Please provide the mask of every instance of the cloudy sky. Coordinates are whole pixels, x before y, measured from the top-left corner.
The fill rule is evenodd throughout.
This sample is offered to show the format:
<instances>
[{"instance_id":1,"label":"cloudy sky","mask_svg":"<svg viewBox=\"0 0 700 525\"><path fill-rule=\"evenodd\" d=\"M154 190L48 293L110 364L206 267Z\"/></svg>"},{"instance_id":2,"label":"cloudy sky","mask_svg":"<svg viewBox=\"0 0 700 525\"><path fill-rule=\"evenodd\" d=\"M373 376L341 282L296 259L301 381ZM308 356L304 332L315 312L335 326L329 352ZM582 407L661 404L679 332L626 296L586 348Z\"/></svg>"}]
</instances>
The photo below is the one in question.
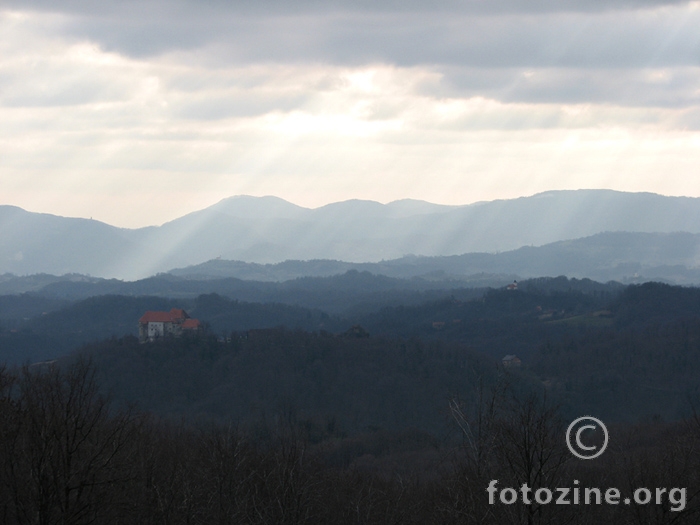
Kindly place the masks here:
<instances>
[{"instance_id":1,"label":"cloudy sky","mask_svg":"<svg viewBox=\"0 0 700 525\"><path fill-rule=\"evenodd\" d=\"M3 0L0 11L0 203L61 215L91 217L126 228L161 223L233 195L276 195L309 208L353 197L387 202L407 197L452 205L520 196L553 189L602 188L700 197L700 2L640 0L461 0L430 2L411 0L173 0L95 1Z\"/></svg>"}]
</instances>

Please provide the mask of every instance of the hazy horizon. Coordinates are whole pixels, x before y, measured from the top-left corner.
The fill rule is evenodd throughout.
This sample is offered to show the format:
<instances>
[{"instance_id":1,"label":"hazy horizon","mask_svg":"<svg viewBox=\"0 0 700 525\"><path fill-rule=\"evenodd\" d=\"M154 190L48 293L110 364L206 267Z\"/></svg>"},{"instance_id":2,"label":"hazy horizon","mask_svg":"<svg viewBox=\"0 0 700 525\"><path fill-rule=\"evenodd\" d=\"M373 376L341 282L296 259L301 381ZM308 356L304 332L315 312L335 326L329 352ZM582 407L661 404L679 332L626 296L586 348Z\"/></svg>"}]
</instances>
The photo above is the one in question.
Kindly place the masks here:
<instances>
[{"instance_id":1,"label":"hazy horizon","mask_svg":"<svg viewBox=\"0 0 700 525\"><path fill-rule=\"evenodd\" d=\"M624 192L617 190L605 188L592 188L590 189L576 189L546 190L527 195L521 195L516 197L451 204L430 201L422 199L404 198L385 202L369 199L350 198L336 201L326 202L316 206L305 206L276 195L253 195L241 194L224 197L209 205L187 211L181 215L171 217L159 224L147 224L132 226L122 226L104 221L91 216L63 215L36 209L30 209L11 203L0 203L0 206L8 206L17 207L30 213L49 215L66 218L95 220L114 227L135 230L145 228L158 227L196 212L202 211L228 201L239 199L278 199L301 209L310 211L319 210L328 206L356 201L378 204L385 206L403 202L413 202L427 204L433 206L449 208L456 208L501 201L509 201L519 199L525 199L539 195L557 192L596 191L606 191L622 193L658 195L664 197L690 198L694 199L699 197L684 195L669 195L653 192L640 191L636 192Z\"/></svg>"}]
</instances>

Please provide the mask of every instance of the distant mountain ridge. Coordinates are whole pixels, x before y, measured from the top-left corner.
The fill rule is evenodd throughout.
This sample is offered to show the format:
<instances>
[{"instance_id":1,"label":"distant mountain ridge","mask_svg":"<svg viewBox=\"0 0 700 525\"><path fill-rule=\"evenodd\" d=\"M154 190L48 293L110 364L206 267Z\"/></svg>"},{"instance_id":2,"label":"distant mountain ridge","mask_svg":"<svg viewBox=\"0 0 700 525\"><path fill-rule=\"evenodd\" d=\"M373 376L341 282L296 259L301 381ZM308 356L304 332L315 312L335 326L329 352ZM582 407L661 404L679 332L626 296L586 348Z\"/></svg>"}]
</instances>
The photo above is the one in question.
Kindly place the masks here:
<instances>
[{"instance_id":1,"label":"distant mountain ridge","mask_svg":"<svg viewBox=\"0 0 700 525\"><path fill-rule=\"evenodd\" d=\"M275 197L233 197L160 226L135 229L118 228L93 220L67 218L28 212L14 206L0 206L0 272L24 275L39 273L60 274L75 273L132 280L218 258L264 264L293 260L325 259L361 263L397 259L409 254L426 257L459 255L480 252L480 256L592 236L604 232L677 233L700 234L700 198L670 197L647 193L626 193L607 190L548 191L529 197L459 206L446 206L411 200L397 201L386 205L370 201L349 200L313 209L300 207ZM673 264L661 254L657 266ZM683 261L696 260L687 255Z\"/></svg>"},{"instance_id":2,"label":"distant mountain ridge","mask_svg":"<svg viewBox=\"0 0 700 525\"><path fill-rule=\"evenodd\" d=\"M465 285L492 286L494 282L505 282L504 277L530 278L544 276L553 277L563 275L574 278L589 278L600 282L615 281L629 283L653 280L686 285L700 283L700 234L684 233L648 233L606 232L583 238L557 242L538 247L528 246L499 254L471 253L453 256L429 257L410 256L376 263L354 263L327 260L291 261L266 265L216 259L197 265L171 270L169 274L190 279L218 279L231 277L245 280L268 281L283 281L305 277L326 277L354 270L401 279L421 278L429 281L461 283Z\"/></svg>"},{"instance_id":3,"label":"distant mountain ridge","mask_svg":"<svg viewBox=\"0 0 700 525\"><path fill-rule=\"evenodd\" d=\"M569 241L561 241L540 247L527 247L497 254L475 253L456 256L432 257L409 256L377 263L353 263L333 260L287 261L275 264L260 264L218 259L131 282L70 274L59 277L45 274L18 277L11 274L0 275L0 296L29 292L68 300L98 295L117 294L134 296L151 295L166 297L195 297L200 294L215 292L252 301L299 301L296 295L306 289L325 290L338 287L348 293L367 289L379 293L383 290L423 291L444 289L501 287L515 280L566 275L578 279L588 278L602 283L613 281L626 284L656 281L685 285L700 285L700 268L698 264L700 249L700 234L679 233L657 234L615 232L598 234L590 237ZM377 277L369 280L364 277L358 282L358 274Z\"/></svg>"}]
</instances>

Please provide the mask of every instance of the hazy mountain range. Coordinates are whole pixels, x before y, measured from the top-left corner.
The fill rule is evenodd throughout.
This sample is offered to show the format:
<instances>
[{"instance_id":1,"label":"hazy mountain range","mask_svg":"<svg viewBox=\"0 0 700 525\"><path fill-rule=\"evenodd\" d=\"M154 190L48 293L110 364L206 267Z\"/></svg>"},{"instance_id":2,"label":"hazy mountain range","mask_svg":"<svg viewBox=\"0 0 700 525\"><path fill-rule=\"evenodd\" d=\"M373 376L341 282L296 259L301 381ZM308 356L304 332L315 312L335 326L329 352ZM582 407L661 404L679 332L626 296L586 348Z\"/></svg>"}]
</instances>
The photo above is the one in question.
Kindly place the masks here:
<instances>
[{"instance_id":1,"label":"hazy mountain range","mask_svg":"<svg viewBox=\"0 0 700 525\"><path fill-rule=\"evenodd\" d=\"M19 275L76 273L132 280L217 259L204 267L178 271L177 275L217 275L226 259L256 264L235 263L247 273L269 273L261 280L277 280L295 276L268 265L288 260L308 261L321 259L376 265L309 262L299 275L329 275L352 269L362 269L403 278L439 272L460 277L481 272L529 276L562 274L603 279L653 273L672 282L676 273L681 282L695 282L693 269L699 266L700 233L700 198L662 196L648 193L628 193L605 190L550 191L529 197L459 206L445 206L410 200L397 201L385 205L370 201L351 200L308 210L274 197L233 197L155 228L123 229L92 220L33 213L11 206L0 206L0 272ZM616 236L609 232L632 232L656 235ZM325 266L323 271L309 273L310 265ZM232 262L224 276L247 277L231 272ZM435 260L439 256L462 256Z\"/></svg>"},{"instance_id":2,"label":"hazy mountain range","mask_svg":"<svg viewBox=\"0 0 700 525\"><path fill-rule=\"evenodd\" d=\"M424 286L445 287L445 283L458 282L474 286L496 286L510 282L514 278L526 278L564 275L575 278L588 278L602 282L614 280L623 283L629 283L653 280L679 284L700 284L700 234L684 233L647 233L607 232L579 239L555 242L538 247L526 246L515 250L498 253L468 253L463 255L430 257L410 256L373 263L354 263L330 260L290 261L274 264L259 264L225 260L213 260L197 265L171 270L170 275L191 279L218 279L232 277L245 280L264 281L285 281L309 276L326 277L354 270L401 279L420 279L426 282Z\"/></svg>"}]
</instances>

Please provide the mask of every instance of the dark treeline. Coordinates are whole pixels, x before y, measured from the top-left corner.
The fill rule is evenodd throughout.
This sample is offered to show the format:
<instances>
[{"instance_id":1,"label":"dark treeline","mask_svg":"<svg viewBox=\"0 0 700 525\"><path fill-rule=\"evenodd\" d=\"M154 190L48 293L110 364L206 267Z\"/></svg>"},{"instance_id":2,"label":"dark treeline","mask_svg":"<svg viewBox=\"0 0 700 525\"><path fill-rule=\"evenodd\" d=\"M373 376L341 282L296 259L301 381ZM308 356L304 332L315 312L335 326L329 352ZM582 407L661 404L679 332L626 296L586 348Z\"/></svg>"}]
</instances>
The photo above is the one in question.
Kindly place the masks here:
<instances>
[{"instance_id":1,"label":"dark treeline","mask_svg":"<svg viewBox=\"0 0 700 525\"><path fill-rule=\"evenodd\" d=\"M492 385L505 373L493 360L476 354L462 345L452 342L392 339L370 337L358 327L338 335L278 328L231 333L227 339L205 334L140 344L134 337L116 338L85 346L81 349L99 368L102 386L121 404L137 403L145 409L166 416L231 420L245 424L260 421L273 421L281 417L302 422L322 437L332 425L335 435L354 434L371 430L417 430L434 435L444 435L449 418L448 401L453 398L474 399L476 382ZM511 374L514 383L525 385L540 383L528 374Z\"/></svg>"},{"instance_id":2,"label":"dark treeline","mask_svg":"<svg viewBox=\"0 0 700 525\"><path fill-rule=\"evenodd\" d=\"M589 412L613 421L633 421L655 416L670 420L686 417L700 404L700 290L651 283L623 288L564 277L521 282L518 290L490 290L474 300L467 291L454 290L450 296L418 305L393 306L349 318L330 316L321 311L275 303L247 303L213 293L187 301L162 298L113 296L95 297L32 319L14 332L0 324L0 356L13 363L54 359L91 340L113 360L112 369L125 371L112 377L115 383L131 376L133 384L149 370L152 376L141 384L151 385L138 400L156 400L167 377L172 385L195 385L147 407L168 406L171 411L187 410L220 413L227 392L255 392L262 401L239 410L270 412L286 390L319 394L297 394L299 411L338 412L337 407L361 406L360 400L386 386L385 395L354 411L356 421L373 411L374 426L392 419L379 414L380 407L404 406L424 388L432 388L430 395L445 398L451 385L471 382L435 349L482 355L493 369L505 354L516 354L523 362L520 373L526 381L544 383L569 417ZM124 347L120 333L136 333L136 321L146 309L167 309L180 306L207 323L211 335L232 339L225 346L210 342L211 350L194 352L165 348L142 355L133 341ZM277 343L242 342L239 334L254 328L271 328L288 326ZM400 349L421 346L426 361L408 373L398 365L406 360ZM368 341L343 342L338 336L358 323L371 335ZM219 386L210 403L201 402L196 385ZM324 347L309 363L294 349ZM413 403L418 407L434 404L423 396ZM214 356L208 360L192 360L201 353ZM232 369L230 377L210 371ZM325 384L337 390L321 396ZM363 357L353 362L344 361L355 355ZM434 412L424 422L440 417ZM256 344L265 349L251 351Z\"/></svg>"},{"instance_id":3,"label":"dark treeline","mask_svg":"<svg viewBox=\"0 0 700 525\"><path fill-rule=\"evenodd\" d=\"M469 402L451 401L451 416L462 442L442 447L432 469L413 474L409 469L350 467L333 462L333 440L313 444L303 425L281 418L262 436L232 425L174 423L130 409L113 407L101 394L94 367L82 359L64 366L38 366L0 373L0 521L9 524L252 524L504 524L697 523L700 467L700 425L693 419L673 424L650 422L643 425L611 427L611 449L599 459L588 461L573 460L562 440L565 425L543 391L526 394L514 392L506 380L478 389L479 395ZM531 495L540 487L555 491L557 487L582 488L579 505L538 504ZM498 480L497 489L527 485L531 490L529 504L502 504L498 493L491 505L486 489L491 480ZM619 504L596 503L595 492L585 505L584 489L619 489ZM651 490L652 502L642 505L621 503L640 486ZM666 489L656 505L656 488Z\"/></svg>"}]
</instances>

